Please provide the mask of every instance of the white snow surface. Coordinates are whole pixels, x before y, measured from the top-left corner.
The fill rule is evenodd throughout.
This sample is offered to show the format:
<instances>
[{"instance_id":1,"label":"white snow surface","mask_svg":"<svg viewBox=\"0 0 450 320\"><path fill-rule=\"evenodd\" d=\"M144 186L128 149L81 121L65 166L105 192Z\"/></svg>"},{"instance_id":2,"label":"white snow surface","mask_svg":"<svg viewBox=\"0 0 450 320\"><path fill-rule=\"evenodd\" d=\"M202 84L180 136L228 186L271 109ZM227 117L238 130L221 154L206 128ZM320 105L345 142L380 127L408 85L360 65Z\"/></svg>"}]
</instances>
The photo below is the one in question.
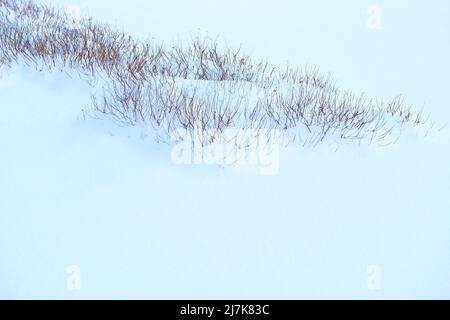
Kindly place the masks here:
<instances>
[{"instance_id":1,"label":"white snow surface","mask_svg":"<svg viewBox=\"0 0 450 320\"><path fill-rule=\"evenodd\" d=\"M331 73L342 87L376 97L391 97L401 92L413 106L424 106L430 120L429 126L403 130L397 142L384 147L340 142L332 138L314 147L294 143L280 149L278 171L273 175L262 175L259 166L176 165L172 159L173 145L157 141L153 128L121 126L108 118L95 119L89 112L91 87L75 74L39 72L22 64L0 69L0 292L0 298L63 298L254 299L345 298L377 299L390 298L450 298L450 161L449 112L450 44L442 40L448 38L450 6L447 1L378 1L383 14L381 30L367 29L365 11L370 2L351 0L335 3L328 1L230 1L226 3L206 0L184 1L70 1L47 1L62 7L77 5L82 13L119 27L134 36L169 43L178 39L185 40L200 30L231 46L243 44L242 50L281 65L319 65L322 71ZM81 288L69 291L67 267L77 265L81 272ZM370 266L377 266L381 272L381 286L373 291L368 284ZM178 80L180 85L193 86L208 91L223 84Z\"/></svg>"}]
</instances>

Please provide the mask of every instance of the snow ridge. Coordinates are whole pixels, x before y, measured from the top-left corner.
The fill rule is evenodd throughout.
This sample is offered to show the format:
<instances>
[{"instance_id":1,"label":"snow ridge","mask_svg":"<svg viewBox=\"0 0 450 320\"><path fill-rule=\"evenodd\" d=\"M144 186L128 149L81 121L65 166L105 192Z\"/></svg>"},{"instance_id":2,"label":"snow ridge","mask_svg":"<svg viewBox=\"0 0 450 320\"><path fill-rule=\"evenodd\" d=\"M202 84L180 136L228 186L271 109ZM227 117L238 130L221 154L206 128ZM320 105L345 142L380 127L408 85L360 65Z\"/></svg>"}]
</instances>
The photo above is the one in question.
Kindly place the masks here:
<instances>
[{"instance_id":1,"label":"snow ridge","mask_svg":"<svg viewBox=\"0 0 450 320\"><path fill-rule=\"evenodd\" d=\"M386 102L339 89L330 76L324 76L315 68L281 68L270 64L266 61L254 61L238 49L220 48L218 43L210 39L195 38L189 45L175 45L169 48L153 42L140 42L121 32L88 18L76 20L63 10L28 0L0 0L0 66L23 62L39 69L57 70L74 69L92 85L92 111L130 125L153 126L159 135L168 138L178 129L184 129L192 135L202 132L215 134L202 134L202 144L207 145L219 139L226 129L250 130L255 133L271 130L282 131L285 141L296 141L303 145L316 144L327 139L366 142L382 145L395 141L404 127L416 127L425 123L421 112L415 112L400 95Z\"/></svg>"}]
</instances>

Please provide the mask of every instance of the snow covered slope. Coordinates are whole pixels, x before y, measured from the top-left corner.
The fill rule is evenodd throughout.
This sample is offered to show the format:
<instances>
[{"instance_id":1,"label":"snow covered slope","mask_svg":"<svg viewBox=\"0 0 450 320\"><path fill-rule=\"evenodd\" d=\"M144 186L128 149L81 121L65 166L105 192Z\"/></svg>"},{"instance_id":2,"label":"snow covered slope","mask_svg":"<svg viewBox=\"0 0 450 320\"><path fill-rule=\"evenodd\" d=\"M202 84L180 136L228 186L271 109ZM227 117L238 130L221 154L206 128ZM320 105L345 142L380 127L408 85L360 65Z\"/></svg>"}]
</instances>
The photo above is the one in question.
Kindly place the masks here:
<instances>
[{"instance_id":1,"label":"snow covered slope","mask_svg":"<svg viewBox=\"0 0 450 320\"><path fill-rule=\"evenodd\" d=\"M261 58L283 66L288 60L291 66L319 65L320 69L331 72L341 86L370 96L391 97L401 92L413 106L424 106L434 124L432 129L405 131L396 144L382 147L368 145L324 143L315 147L291 145L279 149L276 175L261 175L260 166L177 165L173 159L173 145L155 141L152 129L122 126L108 118L94 119L89 112L91 87L75 74L36 71L22 64L0 69L0 269L0 298L421 298L450 298L450 240L450 142L447 128L439 129L450 120L448 81L450 77L450 44L441 40L448 37L449 22L443 18L450 8L447 2L378 1L382 17L376 29L366 10L373 3L357 1L285 1L230 2L226 5L209 1L129 1L125 3L97 0L88 2L64 1L47 1L58 6L78 6L83 14L94 16L139 38L171 43L179 38L184 41L201 30L229 45Z\"/></svg>"}]
</instances>

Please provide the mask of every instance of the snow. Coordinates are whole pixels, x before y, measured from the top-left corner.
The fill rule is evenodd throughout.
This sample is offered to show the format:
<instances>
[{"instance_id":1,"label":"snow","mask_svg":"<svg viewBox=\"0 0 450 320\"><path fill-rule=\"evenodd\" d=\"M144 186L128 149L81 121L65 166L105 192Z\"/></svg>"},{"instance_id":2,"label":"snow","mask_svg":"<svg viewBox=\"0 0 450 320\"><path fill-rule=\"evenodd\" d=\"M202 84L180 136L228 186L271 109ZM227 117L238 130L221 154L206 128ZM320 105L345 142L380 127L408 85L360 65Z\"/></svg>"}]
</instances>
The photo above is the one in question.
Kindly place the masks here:
<instances>
[{"instance_id":1,"label":"snow","mask_svg":"<svg viewBox=\"0 0 450 320\"><path fill-rule=\"evenodd\" d=\"M89 112L91 87L76 75L54 72L38 72L24 65L0 69L0 268L0 298L182 298L234 299L363 298L450 298L450 167L449 108L450 44L441 40L448 38L449 22L444 18L450 9L447 2L422 3L377 1L382 11L381 29L377 30L366 28L366 9L373 3L350 0L337 4L326 1L231 1L226 4L203 0L188 2L172 0L163 2L132 0L122 3L99 0L83 2L61 0L47 2L92 15L138 37L169 43L178 37L185 40L199 29L230 45L243 45L242 51L280 65L319 65L321 70L337 78L339 86L371 96L392 97L401 92L413 106L424 107L435 125L403 132L397 142L384 147L327 141L314 147L295 144L280 148L277 174L263 175L258 165L177 165L172 158L173 145L156 141L152 129L121 126L109 118L94 119ZM80 266L81 286L80 290L67 287L70 266ZM381 270L381 287L373 290L368 286L370 270Z\"/></svg>"}]
</instances>

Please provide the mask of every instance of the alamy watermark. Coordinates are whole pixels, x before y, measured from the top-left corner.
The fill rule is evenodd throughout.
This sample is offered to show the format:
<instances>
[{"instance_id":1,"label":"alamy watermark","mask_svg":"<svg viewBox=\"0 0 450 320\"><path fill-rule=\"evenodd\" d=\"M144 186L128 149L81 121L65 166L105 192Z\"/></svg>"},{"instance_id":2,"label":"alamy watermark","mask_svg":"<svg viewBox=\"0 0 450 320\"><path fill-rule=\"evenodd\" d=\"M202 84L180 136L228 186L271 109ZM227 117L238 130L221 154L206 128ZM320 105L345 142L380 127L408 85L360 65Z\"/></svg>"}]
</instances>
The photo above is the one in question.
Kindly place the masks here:
<instances>
[{"instance_id":1,"label":"alamy watermark","mask_svg":"<svg viewBox=\"0 0 450 320\"><path fill-rule=\"evenodd\" d=\"M382 272L381 267L377 265L369 265L367 268L367 288L370 290L381 290Z\"/></svg>"},{"instance_id":2,"label":"alamy watermark","mask_svg":"<svg viewBox=\"0 0 450 320\"><path fill-rule=\"evenodd\" d=\"M66 288L71 291L77 290L81 290L81 268L77 265L71 265L66 268L66 276L67 274L66 283Z\"/></svg>"},{"instance_id":3,"label":"alamy watermark","mask_svg":"<svg viewBox=\"0 0 450 320\"><path fill-rule=\"evenodd\" d=\"M370 30L380 30L381 28L382 23L381 16L381 9L379 5L374 4L369 6L368 7L366 11L368 17L366 24L367 26Z\"/></svg>"},{"instance_id":4,"label":"alamy watermark","mask_svg":"<svg viewBox=\"0 0 450 320\"><path fill-rule=\"evenodd\" d=\"M68 28L72 30L76 30L81 29L81 22L82 16L80 7L75 5L67 6L65 11L67 16L67 20L66 23Z\"/></svg>"},{"instance_id":5,"label":"alamy watermark","mask_svg":"<svg viewBox=\"0 0 450 320\"><path fill-rule=\"evenodd\" d=\"M212 129L210 130L203 130L198 127L193 131L181 129L174 131L171 136L171 140L177 142L172 150L171 157L174 164L181 165L214 165L225 166L238 165L257 166L261 175L274 175L278 173L279 167L280 141L280 134L279 130L249 129L228 129L221 131Z\"/></svg>"}]
</instances>

